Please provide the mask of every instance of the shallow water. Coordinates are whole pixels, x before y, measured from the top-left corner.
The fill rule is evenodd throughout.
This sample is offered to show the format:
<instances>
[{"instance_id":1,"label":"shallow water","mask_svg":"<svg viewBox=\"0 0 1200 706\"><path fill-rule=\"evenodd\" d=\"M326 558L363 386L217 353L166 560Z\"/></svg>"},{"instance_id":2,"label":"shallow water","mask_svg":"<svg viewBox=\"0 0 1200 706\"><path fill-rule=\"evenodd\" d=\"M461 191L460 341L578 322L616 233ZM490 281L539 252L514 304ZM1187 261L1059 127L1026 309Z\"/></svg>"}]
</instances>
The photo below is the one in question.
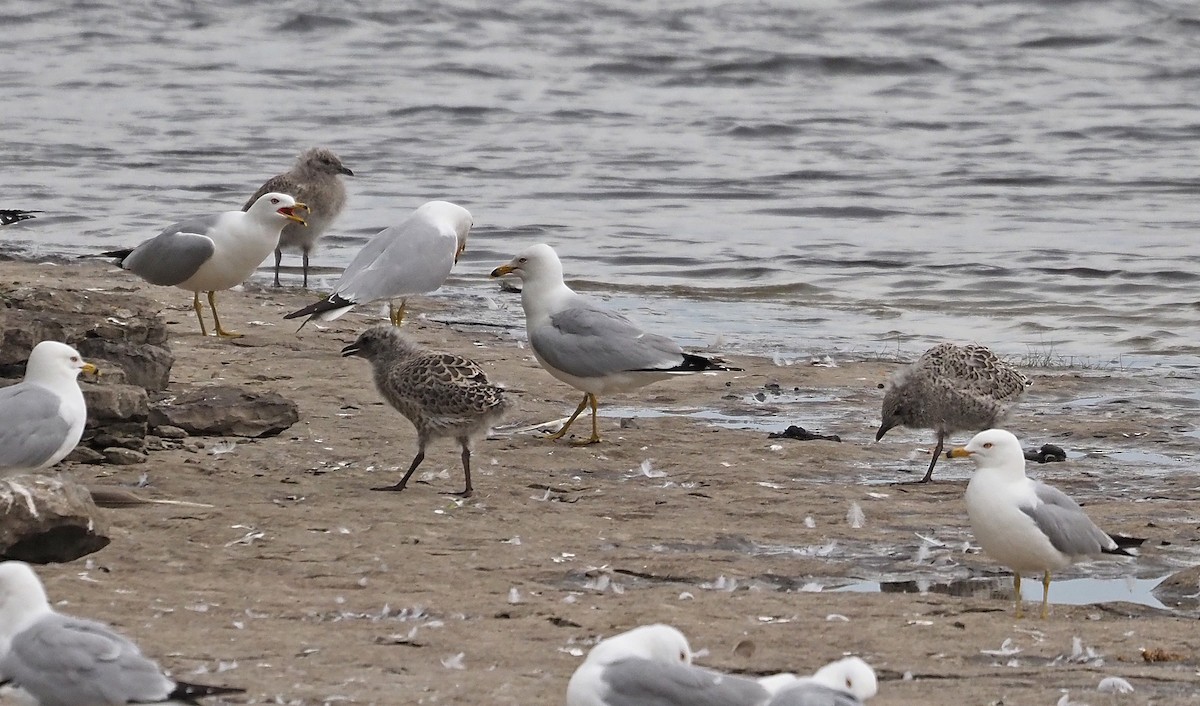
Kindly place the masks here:
<instances>
[{"instance_id":1,"label":"shallow water","mask_svg":"<svg viewBox=\"0 0 1200 706\"><path fill-rule=\"evenodd\" d=\"M1055 580L1050 585L1049 603L1067 605L1087 605L1114 602L1129 602L1165 610L1168 608L1151 592L1167 577L1163 576L1149 579L1122 578L1110 579L1086 578ZM933 592L957 595L1012 596L1012 577L922 581L861 582L830 589L834 591L859 592L927 593ZM1040 603L1042 599L1042 587L1039 579L1023 579L1021 590L1022 601Z\"/></svg>"},{"instance_id":2,"label":"shallow water","mask_svg":"<svg viewBox=\"0 0 1200 706\"><path fill-rule=\"evenodd\" d=\"M328 144L360 175L350 181L351 203L313 261L336 272L367 238L429 198L449 198L470 208L477 224L451 293L494 294L486 272L529 243L548 241L563 255L569 280L689 344L790 355L916 351L944 339L979 340L1010 355L1102 365L1192 368L1200 364L1195 192L1200 6L1120 0L1078 5L1017 0L986 5L898 0L751 3L523 2L495 8L465 2L300 4L294 9L232 2L3 2L0 140L9 165L0 176L1 206L44 210L38 219L3 229L4 247L26 254L78 253L136 243L181 217L234 207L309 144ZM519 306L509 297L500 313L519 321Z\"/></svg>"}]
</instances>

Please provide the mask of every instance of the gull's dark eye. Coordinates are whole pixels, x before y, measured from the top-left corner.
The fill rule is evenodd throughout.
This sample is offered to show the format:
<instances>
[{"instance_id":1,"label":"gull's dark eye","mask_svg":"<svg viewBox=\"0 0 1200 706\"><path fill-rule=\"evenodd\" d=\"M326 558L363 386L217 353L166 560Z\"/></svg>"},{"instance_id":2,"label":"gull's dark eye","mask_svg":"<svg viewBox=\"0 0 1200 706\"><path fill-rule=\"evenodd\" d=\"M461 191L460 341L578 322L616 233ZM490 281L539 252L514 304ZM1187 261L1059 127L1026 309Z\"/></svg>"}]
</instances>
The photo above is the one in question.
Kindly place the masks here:
<instances>
[{"instance_id":1,"label":"gull's dark eye","mask_svg":"<svg viewBox=\"0 0 1200 706\"><path fill-rule=\"evenodd\" d=\"M70 358L71 362L78 363L80 360L78 356L73 356Z\"/></svg>"},{"instance_id":2,"label":"gull's dark eye","mask_svg":"<svg viewBox=\"0 0 1200 706\"><path fill-rule=\"evenodd\" d=\"M679 656L681 662L686 662L687 660L687 656L686 652L682 651L680 651Z\"/></svg>"},{"instance_id":3,"label":"gull's dark eye","mask_svg":"<svg viewBox=\"0 0 1200 706\"><path fill-rule=\"evenodd\" d=\"M851 679L847 677L845 680L845 684L847 689L848 690L852 689L852 683Z\"/></svg>"},{"instance_id":4,"label":"gull's dark eye","mask_svg":"<svg viewBox=\"0 0 1200 706\"><path fill-rule=\"evenodd\" d=\"M272 204L277 204L281 201L277 198L272 198L271 201Z\"/></svg>"},{"instance_id":5,"label":"gull's dark eye","mask_svg":"<svg viewBox=\"0 0 1200 706\"><path fill-rule=\"evenodd\" d=\"M988 449L992 448L993 444L990 442L988 442L983 444L983 448Z\"/></svg>"},{"instance_id":6,"label":"gull's dark eye","mask_svg":"<svg viewBox=\"0 0 1200 706\"><path fill-rule=\"evenodd\" d=\"M527 262L527 258L523 257L521 258L519 258L518 263L522 263L522 264Z\"/></svg>"}]
</instances>

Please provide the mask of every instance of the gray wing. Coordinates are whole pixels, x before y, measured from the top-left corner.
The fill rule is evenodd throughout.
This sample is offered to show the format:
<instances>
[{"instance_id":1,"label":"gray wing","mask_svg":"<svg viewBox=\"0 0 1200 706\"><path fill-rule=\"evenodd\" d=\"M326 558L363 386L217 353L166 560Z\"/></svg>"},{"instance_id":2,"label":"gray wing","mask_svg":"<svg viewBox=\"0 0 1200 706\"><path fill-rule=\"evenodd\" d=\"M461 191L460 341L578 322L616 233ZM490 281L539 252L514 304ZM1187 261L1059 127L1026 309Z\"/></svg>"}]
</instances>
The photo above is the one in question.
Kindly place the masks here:
<instances>
[{"instance_id":1,"label":"gray wing","mask_svg":"<svg viewBox=\"0 0 1200 706\"><path fill-rule=\"evenodd\" d=\"M140 244L121 264L123 268L133 272L152 284L170 286L186 281L211 257L215 249L213 241L207 235L215 226L223 214L207 215L172 225L157 236Z\"/></svg>"},{"instance_id":2,"label":"gray wing","mask_svg":"<svg viewBox=\"0 0 1200 706\"><path fill-rule=\"evenodd\" d=\"M267 193L276 192L291 195L299 200L296 194L297 186L295 181L289 173L284 173L273 177L264 183L250 198L241 208L243 212L247 211L259 198Z\"/></svg>"},{"instance_id":3,"label":"gray wing","mask_svg":"<svg viewBox=\"0 0 1200 706\"><path fill-rule=\"evenodd\" d=\"M175 687L154 662L144 657L135 645L103 624L51 612L29 628L13 638L9 651L0 662L0 672L36 697L41 706L78 706L82 704L119 704L163 701Z\"/></svg>"},{"instance_id":4,"label":"gray wing","mask_svg":"<svg viewBox=\"0 0 1200 706\"><path fill-rule=\"evenodd\" d=\"M457 246L457 238L453 229L420 217L411 217L400 224L380 231L362 248L345 270L333 292L345 300L361 303L430 292L439 288L451 271Z\"/></svg>"},{"instance_id":5,"label":"gray wing","mask_svg":"<svg viewBox=\"0 0 1200 706\"><path fill-rule=\"evenodd\" d=\"M61 400L50 391L38 385L24 382L0 389L0 471L21 469L28 470L40 467L62 446L70 429L70 425L60 414Z\"/></svg>"},{"instance_id":6,"label":"gray wing","mask_svg":"<svg viewBox=\"0 0 1200 706\"><path fill-rule=\"evenodd\" d=\"M783 689L768 701L767 706L862 706L862 701L848 693L812 683L805 683Z\"/></svg>"},{"instance_id":7,"label":"gray wing","mask_svg":"<svg viewBox=\"0 0 1200 706\"><path fill-rule=\"evenodd\" d=\"M580 298L577 304L550 316L550 324L538 327L529 331L530 343L538 354L552 367L577 377L596 377L623 372L643 370L668 370L681 364L684 360L682 350L674 341L662 336L644 332L623 316L592 304Z\"/></svg>"},{"instance_id":8,"label":"gray wing","mask_svg":"<svg viewBox=\"0 0 1200 706\"><path fill-rule=\"evenodd\" d=\"M627 658L613 663L604 668L601 679L608 688L604 700L607 706L758 706L765 703L769 693L753 680L722 674L686 664L668 664L640 658Z\"/></svg>"},{"instance_id":9,"label":"gray wing","mask_svg":"<svg viewBox=\"0 0 1200 706\"><path fill-rule=\"evenodd\" d=\"M1055 549L1069 556L1082 556L1098 554L1104 549L1112 549L1117 546L1112 539L1090 520L1080 506L1062 491L1039 481L1034 486L1036 496L1040 502L1037 506L1019 508L1032 519L1047 537Z\"/></svg>"}]
</instances>

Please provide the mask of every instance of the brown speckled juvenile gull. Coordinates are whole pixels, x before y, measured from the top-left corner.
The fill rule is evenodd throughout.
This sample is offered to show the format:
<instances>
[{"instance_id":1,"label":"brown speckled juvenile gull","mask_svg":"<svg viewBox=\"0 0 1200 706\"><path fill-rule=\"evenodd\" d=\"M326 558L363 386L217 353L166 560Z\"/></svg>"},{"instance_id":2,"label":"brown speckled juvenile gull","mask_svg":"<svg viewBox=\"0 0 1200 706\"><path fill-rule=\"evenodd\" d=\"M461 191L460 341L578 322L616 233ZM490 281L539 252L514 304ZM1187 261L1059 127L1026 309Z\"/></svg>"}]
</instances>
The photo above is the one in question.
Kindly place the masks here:
<instances>
[{"instance_id":1,"label":"brown speckled juvenile gull","mask_svg":"<svg viewBox=\"0 0 1200 706\"><path fill-rule=\"evenodd\" d=\"M502 388L490 383L485 372L474 362L458 355L428 351L407 338L394 326L384 325L365 330L354 343L342 349L342 355L363 357L371 362L377 389L392 406L413 423L418 434L418 452L404 476L396 485L372 488L383 491L402 491L424 457L426 445L434 438L451 436L458 440L462 448L462 461L465 478L465 489L457 494L467 498L473 494L470 469L471 446L474 440L483 435L503 417L508 405Z\"/></svg>"},{"instance_id":2,"label":"brown speckled juvenile gull","mask_svg":"<svg viewBox=\"0 0 1200 706\"><path fill-rule=\"evenodd\" d=\"M962 346L944 342L929 349L914 363L896 372L888 383L882 406L882 422L876 436L878 442L891 428L902 425L910 428L929 429L938 432L937 444L927 471L921 482L929 481L948 434L961 430L978 431L998 426L1025 391L1029 381L1013 367L1001 361L985 346L973 344Z\"/></svg>"},{"instance_id":3,"label":"brown speckled juvenile gull","mask_svg":"<svg viewBox=\"0 0 1200 706\"><path fill-rule=\"evenodd\" d=\"M275 250L274 285L280 287L279 273L283 248L300 247L302 254L303 286L308 287L309 254L326 229L343 209L346 199L346 189L339 175L354 175L330 149L313 147L300 154L295 165L291 169L268 180L241 208L245 212L262 195L269 192L285 193L306 204L309 209L307 228L298 223L290 223L283 228L278 245Z\"/></svg>"}]
</instances>

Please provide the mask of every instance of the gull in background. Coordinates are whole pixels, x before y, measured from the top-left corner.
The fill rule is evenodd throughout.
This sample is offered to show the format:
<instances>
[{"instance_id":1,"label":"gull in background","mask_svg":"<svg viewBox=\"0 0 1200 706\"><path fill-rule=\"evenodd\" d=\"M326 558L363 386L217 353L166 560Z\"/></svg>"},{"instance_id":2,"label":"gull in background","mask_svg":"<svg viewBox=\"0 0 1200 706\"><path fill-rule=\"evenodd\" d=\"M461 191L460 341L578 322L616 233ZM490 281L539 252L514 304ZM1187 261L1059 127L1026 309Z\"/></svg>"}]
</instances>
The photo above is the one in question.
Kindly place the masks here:
<instances>
[{"instance_id":1,"label":"gull in background","mask_svg":"<svg viewBox=\"0 0 1200 706\"><path fill-rule=\"evenodd\" d=\"M671 339L644 331L627 318L572 290L564 283L562 264L551 246L539 243L523 251L508 263L492 270L492 278L512 274L522 279L522 303L530 345L539 364L554 377L584 392L584 398L560 430L549 437L552 441L561 438L587 406L591 405L592 435L583 444L600 442L597 417L599 397L612 393L631 391L654 382L676 376L712 371L741 371L704 357L686 353Z\"/></svg>"}]
</instances>

